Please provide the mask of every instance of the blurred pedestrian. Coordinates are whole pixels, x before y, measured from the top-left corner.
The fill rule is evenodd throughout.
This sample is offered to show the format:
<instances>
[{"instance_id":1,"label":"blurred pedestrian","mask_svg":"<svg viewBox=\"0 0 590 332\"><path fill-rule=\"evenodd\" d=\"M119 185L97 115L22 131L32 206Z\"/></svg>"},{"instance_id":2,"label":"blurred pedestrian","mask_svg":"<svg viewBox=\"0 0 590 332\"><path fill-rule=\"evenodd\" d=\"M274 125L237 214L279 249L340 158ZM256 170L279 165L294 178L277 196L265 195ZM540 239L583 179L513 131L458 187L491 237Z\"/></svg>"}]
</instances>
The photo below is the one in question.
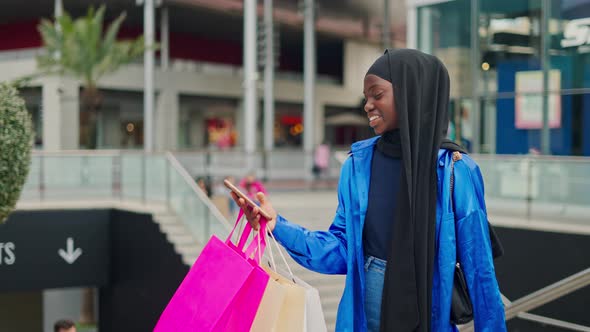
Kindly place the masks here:
<instances>
[{"instance_id":1,"label":"blurred pedestrian","mask_svg":"<svg viewBox=\"0 0 590 332\"><path fill-rule=\"evenodd\" d=\"M254 201L258 203L257 193L261 192L265 195L267 193L265 188L261 181L257 179L254 171L250 172L240 181L239 186L245 190L245 194Z\"/></svg>"},{"instance_id":2,"label":"blurred pedestrian","mask_svg":"<svg viewBox=\"0 0 590 332\"><path fill-rule=\"evenodd\" d=\"M316 147L314 154L314 159L313 172L315 176L316 180L319 180L322 176L328 170L331 151L329 146L326 141L324 141Z\"/></svg>"},{"instance_id":3,"label":"blurred pedestrian","mask_svg":"<svg viewBox=\"0 0 590 332\"><path fill-rule=\"evenodd\" d=\"M211 196L211 190L210 183L207 179L206 177L198 177L196 180L196 182L199 188L210 198Z\"/></svg>"},{"instance_id":4,"label":"blurred pedestrian","mask_svg":"<svg viewBox=\"0 0 590 332\"><path fill-rule=\"evenodd\" d=\"M504 308L495 276L489 224L487 220L482 177L477 165L460 146L444 138L448 127L449 79L447 70L438 58L415 50L399 49L386 51L369 69L364 78L365 111L369 125L379 136L352 144L349 158L342 165L338 191L338 205L333 222L327 231L310 231L287 220L276 212L266 196L259 193L260 207L272 216L266 226L298 263L316 272L334 274L346 274L346 283L337 314L336 331L358 331L449 332L458 330L450 317L456 263L460 262L472 306L475 331L506 331ZM249 209L243 200L232 194L255 229L259 228L259 207Z\"/></svg>"},{"instance_id":5,"label":"blurred pedestrian","mask_svg":"<svg viewBox=\"0 0 590 332\"><path fill-rule=\"evenodd\" d=\"M77 332L76 327L74 322L70 320L66 319L61 319L54 323L54 332Z\"/></svg>"},{"instance_id":6,"label":"blurred pedestrian","mask_svg":"<svg viewBox=\"0 0 590 332\"><path fill-rule=\"evenodd\" d=\"M234 216L237 210L237 203L232 199L231 194L231 190L227 189L224 185L226 196L227 194L228 202L228 209L230 216ZM233 184L235 183L235 178L232 176L226 176L223 180L227 180Z\"/></svg>"}]
</instances>

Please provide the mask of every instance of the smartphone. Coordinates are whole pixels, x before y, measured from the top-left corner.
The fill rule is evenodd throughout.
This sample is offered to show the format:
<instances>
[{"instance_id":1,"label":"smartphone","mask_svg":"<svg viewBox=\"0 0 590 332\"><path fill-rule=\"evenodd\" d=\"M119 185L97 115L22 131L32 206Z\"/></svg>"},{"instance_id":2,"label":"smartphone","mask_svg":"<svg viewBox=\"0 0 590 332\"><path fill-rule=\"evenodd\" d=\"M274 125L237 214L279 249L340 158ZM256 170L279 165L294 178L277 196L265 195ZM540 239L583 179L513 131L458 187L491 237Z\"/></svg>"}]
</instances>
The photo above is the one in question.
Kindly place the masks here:
<instances>
[{"instance_id":1,"label":"smartphone","mask_svg":"<svg viewBox=\"0 0 590 332\"><path fill-rule=\"evenodd\" d=\"M239 197L244 199L246 203L252 207L252 208L257 207L259 210L261 215L268 220L272 219L271 215L264 210L255 203L245 194L229 181L228 180L224 180L224 185L233 192Z\"/></svg>"}]
</instances>

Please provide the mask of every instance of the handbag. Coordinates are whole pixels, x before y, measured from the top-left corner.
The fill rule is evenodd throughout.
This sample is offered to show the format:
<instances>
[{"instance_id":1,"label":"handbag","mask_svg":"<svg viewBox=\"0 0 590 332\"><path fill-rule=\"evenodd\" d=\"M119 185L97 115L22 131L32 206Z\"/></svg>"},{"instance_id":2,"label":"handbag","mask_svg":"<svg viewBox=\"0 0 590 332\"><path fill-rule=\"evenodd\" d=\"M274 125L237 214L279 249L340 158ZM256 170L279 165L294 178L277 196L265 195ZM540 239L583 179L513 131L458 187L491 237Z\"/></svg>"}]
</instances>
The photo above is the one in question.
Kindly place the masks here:
<instances>
[{"instance_id":1,"label":"handbag","mask_svg":"<svg viewBox=\"0 0 590 332\"><path fill-rule=\"evenodd\" d=\"M459 262L458 261L455 267L451 304L451 315L450 319L453 324L458 325L465 324L473 320L473 308L469 294L466 281ZM453 199L454 175L454 165L455 161L460 160L462 155L459 152L455 151L452 156L450 185L451 199L451 205L454 210Z\"/></svg>"}]
</instances>

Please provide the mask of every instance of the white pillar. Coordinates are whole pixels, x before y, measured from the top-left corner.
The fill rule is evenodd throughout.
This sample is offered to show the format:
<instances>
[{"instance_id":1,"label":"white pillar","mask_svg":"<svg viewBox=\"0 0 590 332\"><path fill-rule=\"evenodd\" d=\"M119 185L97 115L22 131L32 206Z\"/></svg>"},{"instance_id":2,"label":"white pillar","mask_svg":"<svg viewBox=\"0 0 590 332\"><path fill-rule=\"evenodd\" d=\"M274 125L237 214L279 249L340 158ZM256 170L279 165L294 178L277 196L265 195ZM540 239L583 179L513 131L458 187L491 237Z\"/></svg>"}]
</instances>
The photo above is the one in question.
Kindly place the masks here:
<instances>
[{"instance_id":1,"label":"white pillar","mask_svg":"<svg viewBox=\"0 0 590 332\"><path fill-rule=\"evenodd\" d=\"M242 134L244 138L244 144L245 152L251 154L255 152L256 148L256 124L257 102L256 83L257 79L256 66L256 52L257 48L256 31L256 10L257 0L244 0L244 45L243 64L244 80L243 84L244 94L244 128Z\"/></svg>"},{"instance_id":2,"label":"white pillar","mask_svg":"<svg viewBox=\"0 0 590 332\"><path fill-rule=\"evenodd\" d=\"M62 16L63 12L63 7L62 0L55 0L54 7L54 17L57 17L55 18Z\"/></svg>"},{"instance_id":3,"label":"white pillar","mask_svg":"<svg viewBox=\"0 0 590 332\"><path fill-rule=\"evenodd\" d=\"M178 145L179 117L179 93L175 89L167 88L168 84L164 84L158 95L156 101L155 124L155 146L158 151L169 150L173 150L177 149Z\"/></svg>"},{"instance_id":4,"label":"white pillar","mask_svg":"<svg viewBox=\"0 0 590 332\"><path fill-rule=\"evenodd\" d=\"M79 149L79 131L80 103L79 98L80 85L75 79L62 78L60 86L61 90L60 98L61 136L61 149Z\"/></svg>"},{"instance_id":5,"label":"white pillar","mask_svg":"<svg viewBox=\"0 0 590 332\"><path fill-rule=\"evenodd\" d=\"M412 48L417 49L417 10L412 0L406 0L407 13L406 26L406 44L408 48Z\"/></svg>"},{"instance_id":6,"label":"white pillar","mask_svg":"<svg viewBox=\"0 0 590 332\"><path fill-rule=\"evenodd\" d=\"M387 48L391 47L391 36L390 32L391 30L390 9L390 5L389 0L383 0L384 7L383 10L383 14L382 37L382 45L383 49L387 49Z\"/></svg>"},{"instance_id":7,"label":"white pillar","mask_svg":"<svg viewBox=\"0 0 590 332\"><path fill-rule=\"evenodd\" d=\"M44 80L42 88L42 100L43 146L43 150L55 151L61 149L61 128L62 124L61 119L59 83L59 77L49 77Z\"/></svg>"},{"instance_id":8,"label":"white pillar","mask_svg":"<svg viewBox=\"0 0 590 332\"><path fill-rule=\"evenodd\" d=\"M272 0L264 0L264 18L265 40L265 56L264 79L264 145L265 151L272 151L274 146L274 38L273 15L273 7Z\"/></svg>"},{"instance_id":9,"label":"white pillar","mask_svg":"<svg viewBox=\"0 0 590 332\"><path fill-rule=\"evenodd\" d=\"M163 6L161 13L161 26L160 49L161 65L161 69L165 71L169 69L169 10L167 6Z\"/></svg>"},{"instance_id":10,"label":"white pillar","mask_svg":"<svg viewBox=\"0 0 590 332\"><path fill-rule=\"evenodd\" d=\"M304 0L304 116L303 148L305 152L312 153L314 146L314 141L313 137L314 129L315 85L316 66L315 33L314 28L315 16L314 9L315 4L313 0Z\"/></svg>"},{"instance_id":11,"label":"white pillar","mask_svg":"<svg viewBox=\"0 0 590 332\"><path fill-rule=\"evenodd\" d=\"M144 52L144 151L151 152L154 146L154 130L153 121L154 99L154 51L153 47L154 43L154 0L144 0L144 38L146 50Z\"/></svg>"}]
</instances>

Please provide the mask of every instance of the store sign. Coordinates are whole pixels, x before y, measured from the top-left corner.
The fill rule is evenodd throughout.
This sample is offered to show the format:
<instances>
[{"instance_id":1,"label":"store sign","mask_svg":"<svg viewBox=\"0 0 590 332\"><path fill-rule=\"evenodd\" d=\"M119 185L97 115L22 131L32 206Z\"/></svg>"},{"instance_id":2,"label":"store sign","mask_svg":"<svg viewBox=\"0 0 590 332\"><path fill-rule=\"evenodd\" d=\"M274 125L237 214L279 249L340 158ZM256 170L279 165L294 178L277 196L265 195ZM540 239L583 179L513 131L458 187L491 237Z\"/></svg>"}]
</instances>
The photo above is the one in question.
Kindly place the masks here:
<instances>
[{"instance_id":1,"label":"store sign","mask_svg":"<svg viewBox=\"0 0 590 332\"><path fill-rule=\"evenodd\" d=\"M27 290L35 289L106 285L109 281L110 252L109 247L109 212L102 210L57 211L21 211L13 213L5 224L0 224L0 291Z\"/></svg>"},{"instance_id":2,"label":"store sign","mask_svg":"<svg viewBox=\"0 0 590 332\"><path fill-rule=\"evenodd\" d=\"M590 18L584 18L582 19L577 19L569 21L566 26L564 32L564 39L561 40L561 46L565 48L566 47L574 47L581 46L586 44L590 44Z\"/></svg>"},{"instance_id":3,"label":"store sign","mask_svg":"<svg viewBox=\"0 0 590 332\"><path fill-rule=\"evenodd\" d=\"M519 129L541 129L543 126L543 71L522 71L516 73L515 123L515 127ZM557 128L561 127L561 97L558 92L561 85L561 72L556 69L549 72L549 89L551 92L548 97L548 104L549 128Z\"/></svg>"}]
</instances>

